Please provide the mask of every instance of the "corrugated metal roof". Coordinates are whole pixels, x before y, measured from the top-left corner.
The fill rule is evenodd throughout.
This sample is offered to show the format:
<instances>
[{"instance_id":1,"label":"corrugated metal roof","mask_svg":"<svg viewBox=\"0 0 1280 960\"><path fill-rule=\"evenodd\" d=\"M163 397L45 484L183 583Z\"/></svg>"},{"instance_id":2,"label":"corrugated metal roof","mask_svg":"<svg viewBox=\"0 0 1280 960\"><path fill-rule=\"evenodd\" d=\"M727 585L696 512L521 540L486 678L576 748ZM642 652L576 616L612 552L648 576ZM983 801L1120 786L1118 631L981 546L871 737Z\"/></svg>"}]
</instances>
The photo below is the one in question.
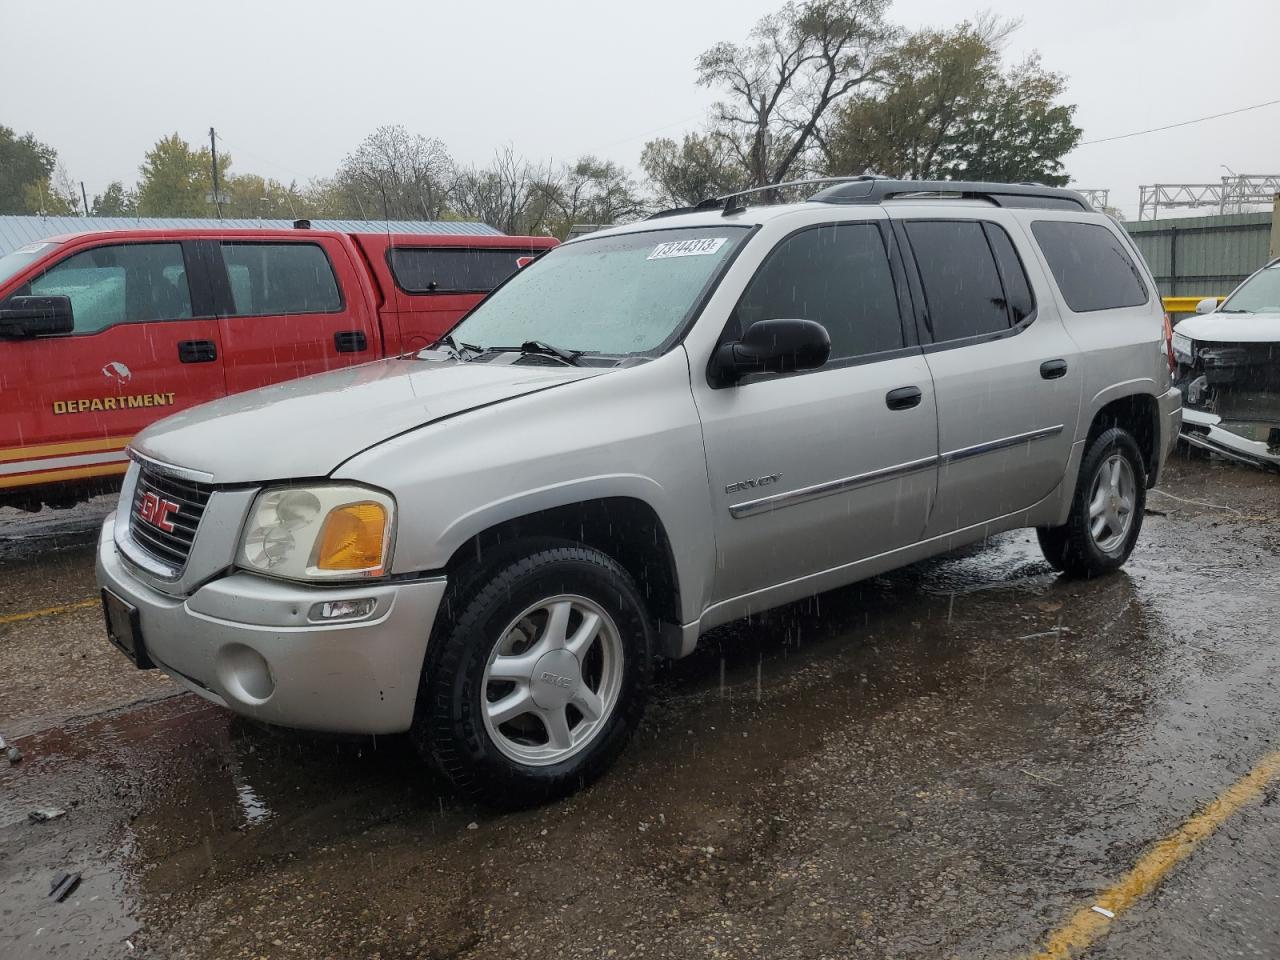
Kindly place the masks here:
<instances>
[{"instance_id":1,"label":"corrugated metal roof","mask_svg":"<svg viewBox=\"0 0 1280 960\"><path fill-rule=\"evenodd\" d=\"M207 218L51 217L12 215L0 215L0 256L28 243L57 235L87 231L145 229L290 229L293 221L280 219L221 219ZM465 221L398 221L312 220L312 229L354 233L393 233L486 236L501 236L501 232L485 224Z\"/></svg>"}]
</instances>

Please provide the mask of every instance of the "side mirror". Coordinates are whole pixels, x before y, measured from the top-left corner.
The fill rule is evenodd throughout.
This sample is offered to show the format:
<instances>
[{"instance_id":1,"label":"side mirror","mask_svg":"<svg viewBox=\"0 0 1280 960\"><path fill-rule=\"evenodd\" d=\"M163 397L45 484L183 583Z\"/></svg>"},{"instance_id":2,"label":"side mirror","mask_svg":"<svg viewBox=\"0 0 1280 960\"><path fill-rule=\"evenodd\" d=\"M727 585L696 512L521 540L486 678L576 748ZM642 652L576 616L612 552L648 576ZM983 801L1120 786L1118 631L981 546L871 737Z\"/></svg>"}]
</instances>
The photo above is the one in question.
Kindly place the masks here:
<instances>
[{"instance_id":1,"label":"side mirror","mask_svg":"<svg viewBox=\"0 0 1280 960\"><path fill-rule=\"evenodd\" d=\"M1200 300L1197 304L1195 310L1195 314L1202 315L1212 313L1218 308L1218 299L1215 297L1207 297Z\"/></svg>"},{"instance_id":2,"label":"side mirror","mask_svg":"<svg viewBox=\"0 0 1280 960\"><path fill-rule=\"evenodd\" d=\"M710 372L717 387L735 383L748 373L780 373L819 368L829 359L831 348L830 338L824 326L814 321L802 319L773 319L757 321L751 325L740 340L722 344L713 356Z\"/></svg>"},{"instance_id":3,"label":"side mirror","mask_svg":"<svg viewBox=\"0 0 1280 960\"><path fill-rule=\"evenodd\" d=\"M70 333L74 331L74 320L71 299L66 296L12 296L0 306L0 338L23 338Z\"/></svg>"}]
</instances>

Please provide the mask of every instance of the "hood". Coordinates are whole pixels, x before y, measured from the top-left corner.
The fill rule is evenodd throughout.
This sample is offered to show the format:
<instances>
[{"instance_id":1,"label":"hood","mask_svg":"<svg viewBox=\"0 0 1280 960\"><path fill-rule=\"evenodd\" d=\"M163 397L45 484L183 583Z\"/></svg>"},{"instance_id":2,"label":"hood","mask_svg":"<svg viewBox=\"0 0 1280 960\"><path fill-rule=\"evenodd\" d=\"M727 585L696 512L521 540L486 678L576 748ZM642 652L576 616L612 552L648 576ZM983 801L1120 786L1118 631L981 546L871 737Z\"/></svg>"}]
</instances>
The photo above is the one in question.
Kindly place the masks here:
<instances>
[{"instance_id":1,"label":"hood","mask_svg":"<svg viewBox=\"0 0 1280 960\"><path fill-rule=\"evenodd\" d=\"M393 436L470 410L609 372L609 368L557 367L407 358L380 361L295 380L228 397L186 410L146 428L131 445L142 454L163 462L209 473L215 483L236 483L323 476L354 455Z\"/></svg>"},{"instance_id":2,"label":"hood","mask_svg":"<svg viewBox=\"0 0 1280 960\"><path fill-rule=\"evenodd\" d=\"M1188 317L1175 326L1175 331L1197 341L1253 343L1280 342L1280 313L1229 313L1215 312L1208 314Z\"/></svg>"}]
</instances>

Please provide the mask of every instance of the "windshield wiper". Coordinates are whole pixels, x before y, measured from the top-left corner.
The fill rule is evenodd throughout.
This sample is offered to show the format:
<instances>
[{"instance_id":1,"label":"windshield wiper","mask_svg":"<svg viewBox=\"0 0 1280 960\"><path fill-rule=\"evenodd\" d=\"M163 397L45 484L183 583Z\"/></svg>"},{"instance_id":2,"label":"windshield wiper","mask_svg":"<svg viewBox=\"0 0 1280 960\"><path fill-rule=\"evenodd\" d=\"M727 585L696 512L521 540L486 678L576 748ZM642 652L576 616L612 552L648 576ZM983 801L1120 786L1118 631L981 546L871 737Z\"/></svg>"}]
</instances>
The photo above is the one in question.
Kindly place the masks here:
<instances>
[{"instance_id":1,"label":"windshield wiper","mask_svg":"<svg viewBox=\"0 0 1280 960\"><path fill-rule=\"evenodd\" d=\"M445 344L455 355L460 360L464 361L470 359L466 353L476 356L483 354L486 351L480 347L475 345L457 341L450 335L446 334L437 340L433 347L438 344Z\"/></svg>"},{"instance_id":2,"label":"windshield wiper","mask_svg":"<svg viewBox=\"0 0 1280 960\"><path fill-rule=\"evenodd\" d=\"M568 365L579 366L579 359L585 351L573 351L565 350L537 340L531 340L523 343L520 348L520 353L525 356L530 354L548 356L558 359Z\"/></svg>"}]
</instances>

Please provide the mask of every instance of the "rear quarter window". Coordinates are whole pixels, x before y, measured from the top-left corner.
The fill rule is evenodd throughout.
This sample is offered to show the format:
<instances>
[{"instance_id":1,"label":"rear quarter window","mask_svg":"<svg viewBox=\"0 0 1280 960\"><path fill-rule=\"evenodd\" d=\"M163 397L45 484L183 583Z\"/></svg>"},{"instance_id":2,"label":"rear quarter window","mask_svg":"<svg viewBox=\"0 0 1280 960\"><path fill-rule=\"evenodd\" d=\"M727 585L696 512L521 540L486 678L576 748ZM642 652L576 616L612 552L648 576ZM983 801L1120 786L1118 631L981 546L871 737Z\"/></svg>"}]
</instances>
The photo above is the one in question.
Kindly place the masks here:
<instances>
[{"instance_id":1,"label":"rear quarter window","mask_svg":"<svg viewBox=\"0 0 1280 960\"><path fill-rule=\"evenodd\" d=\"M1148 302L1149 294L1141 273L1121 239L1102 225L1071 221L1036 221L1031 224L1033 235L1044 254L1054 278L1068 306L1073 312L1081 313L1143 305Z\"/></svg>"},{"instance_id":2,"label":"rear quarter window","mask_svg":"<svg viewBox=\"0 0 1280 960\"><path fill-rule=\"evenodd\" d=\"M431 247L393 247L388 253L388 261L397 285L409 294L453 293L487 293L495 288L515 272L519 258L539 255L543 251L518 248L453 248Z\"/></svg>"}]
</instances>

